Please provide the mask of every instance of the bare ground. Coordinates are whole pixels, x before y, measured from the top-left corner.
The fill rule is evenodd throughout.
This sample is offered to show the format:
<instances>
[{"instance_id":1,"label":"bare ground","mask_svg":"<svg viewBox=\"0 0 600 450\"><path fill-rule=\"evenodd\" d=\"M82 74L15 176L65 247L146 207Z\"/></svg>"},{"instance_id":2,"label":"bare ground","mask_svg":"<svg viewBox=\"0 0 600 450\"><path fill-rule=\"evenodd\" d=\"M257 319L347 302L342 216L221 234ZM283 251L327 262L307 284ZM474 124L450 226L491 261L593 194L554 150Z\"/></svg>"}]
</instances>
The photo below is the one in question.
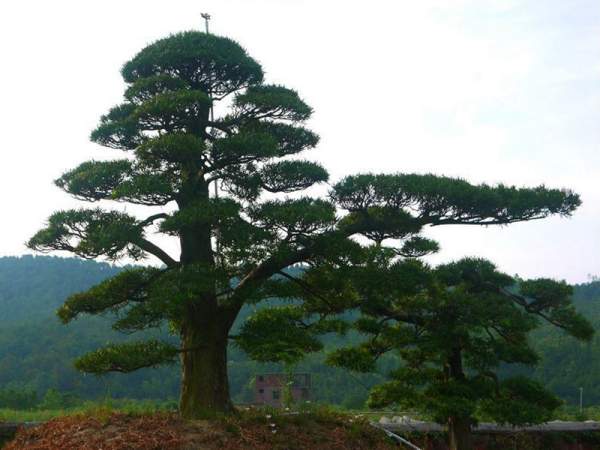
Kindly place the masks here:
<instances>
[{"instance_id":1,"label":"bare ground","mask_svg":"<svg viewBox=\"0 0 600 450\"><path fill-rule=\"evenodd\" d=\"M81 450L230 450L236 449L323 450L351 449L356 450L378 450L397 449L396 445L380 431L373 428L363 419L331 414L323 415L311 413L272 416L262 411L257 411L232 418L197 421L186 421L173 414L157 414L136 416L119 413L111 413L104 416L72 416L55 419L33 428L20 429L13 440L3 450L29 449L34 450L54 450L58 449Z\"/></svg>"}]
</instances>

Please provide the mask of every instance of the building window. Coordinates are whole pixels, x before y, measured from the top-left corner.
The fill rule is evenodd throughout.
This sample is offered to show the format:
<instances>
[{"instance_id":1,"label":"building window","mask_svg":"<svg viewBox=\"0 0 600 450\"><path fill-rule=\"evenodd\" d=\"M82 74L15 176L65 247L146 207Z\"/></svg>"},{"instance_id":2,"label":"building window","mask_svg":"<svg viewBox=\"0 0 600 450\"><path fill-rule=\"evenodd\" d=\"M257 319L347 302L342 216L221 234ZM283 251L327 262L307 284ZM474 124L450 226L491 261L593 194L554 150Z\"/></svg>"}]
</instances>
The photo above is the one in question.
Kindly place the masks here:
<instances>
[{"instance_id":1,"label":"building window","mask_svg":"<svg viewBox=\"0 0 600 450\"><path fill-rule=\"evenodd\" d=\"M280 397L280 392L279 390L275 390L271 393L273 394L273 398L274 400L278 400Z\"/></svg>"},{"instance_id":2,"label":"building window","mask_svg":"<svg viewBox=\"0 0 600 450\"><path fill-rule=\"evenodd\" d=\"M258 376L258 381L262 381L260 382L264 381L264 377L262 376Z\"/></svg>"},{"instance_id":3,"label":"building window","mask_svg":"<svg viewBox=\"0 0 600 450\"><path fill-rule=\"evenodd\" d=\"M264 389L259 389L259 393L262 394L264 393Z\"/></svg>"}]
</instances>

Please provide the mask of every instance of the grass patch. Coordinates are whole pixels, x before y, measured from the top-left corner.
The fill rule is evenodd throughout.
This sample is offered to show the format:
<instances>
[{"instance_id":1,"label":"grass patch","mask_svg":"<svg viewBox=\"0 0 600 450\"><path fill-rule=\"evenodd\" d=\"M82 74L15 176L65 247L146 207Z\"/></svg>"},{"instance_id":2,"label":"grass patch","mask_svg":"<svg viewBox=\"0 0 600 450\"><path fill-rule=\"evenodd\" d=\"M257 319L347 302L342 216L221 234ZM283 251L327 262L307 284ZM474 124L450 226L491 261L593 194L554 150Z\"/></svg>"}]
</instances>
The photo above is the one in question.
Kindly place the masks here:
<instances>
[{"instance_id":1,"label":"grass patch","mask_svg":"<svg viewBox=\"0 0 600 450\"><path fill-rule=\"evenodd\" d=\"M95 417L100 420L109 416L113 413L121 413L129 415L146 415L161 412L172 412L177 410L177 402L169 401L139 400L123 399L110 399L102 401L86 401L79 405L67 408L22 410L16 409L0 408L0 422L44 422L55 418L76 415L82 415Z\"/></svg>"}]
</instances>

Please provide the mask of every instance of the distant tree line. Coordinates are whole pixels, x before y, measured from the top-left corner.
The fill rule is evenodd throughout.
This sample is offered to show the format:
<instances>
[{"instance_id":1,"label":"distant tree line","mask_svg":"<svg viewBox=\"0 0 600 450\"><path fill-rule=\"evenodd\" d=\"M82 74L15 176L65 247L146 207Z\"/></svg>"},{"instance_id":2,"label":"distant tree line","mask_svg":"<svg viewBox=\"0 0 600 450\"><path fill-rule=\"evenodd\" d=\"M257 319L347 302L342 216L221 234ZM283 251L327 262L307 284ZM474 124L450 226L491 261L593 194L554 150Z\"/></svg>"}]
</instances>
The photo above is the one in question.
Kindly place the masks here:
<instances>
[{"instance_id":1,"label":"distant tree line","mask_svg":"<svg viewBox=\"0 0 600 450\"><path fill-rule=\"evenodd\" d=\"M81 374L73 368L73 358L108 341L123 339L122 335L111 331L108 319L91 318L65 326L60 324L54 313L67 295L85 289L122 270L107 264L70 258L22 256L0 258L0 407L28 409L43 402L47 392L59 392L64 398L101 399L105 397L174 400L178 394L180 373L177 367L166 367L125 374L112 374L99 377ZM536 368L516 367L504 370L503 375L528 374L544 384L565 401L575 404L579 401L579 387L584 387L584 404L600 405L600 390L596 376L600 369L600 340L597 336L591 343L580 343L550 327L542 327L532 335L532 345L542 356L540 365ZM312 372L315 400L353 408L363 408L370 388L384 380L384 374L399 361L394 355L388 355L379 363L378 374L355 374L325 365L323 353L311 354L297 365L297 370ZM229 353L230 381L234 402L249 402L253 399L252 380L258 372L283 370L279 364L263 364L252 361L238 348L232 347ZM596 327L600 326L600 281L575 285L574 300L577 307ZM361 341L358 334L349 334L345 339L332 335L324 337L325 348L331 349ZM243 311L242 321L254 310L250 307Z\"/></svg>"}]
</instances>

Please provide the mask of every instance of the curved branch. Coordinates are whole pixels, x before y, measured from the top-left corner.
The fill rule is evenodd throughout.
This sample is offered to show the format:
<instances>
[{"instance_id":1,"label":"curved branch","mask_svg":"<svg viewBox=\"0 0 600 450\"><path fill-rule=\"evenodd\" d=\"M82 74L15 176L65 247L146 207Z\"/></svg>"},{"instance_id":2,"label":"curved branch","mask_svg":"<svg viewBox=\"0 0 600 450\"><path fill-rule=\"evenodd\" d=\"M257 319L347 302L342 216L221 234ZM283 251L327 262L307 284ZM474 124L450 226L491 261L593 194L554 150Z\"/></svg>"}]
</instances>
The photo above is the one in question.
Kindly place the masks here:
<instances>
[{"instance_id":1,"label":"curved branch","mask_svg":"<svg viewBox=\"0 0 600 450\"><path fill-rule=\"evenodd\" d=\"M556 320L549 316L542 310L537 309L532 307L528 302L526 298L521 295L511 292L504 288L500 287L496 287L498 292L504 295L523 308L526 312L531 314L536 315L544 320L550 324L567 332L572 335L571 328L566 324Z\"/></svg>"},{"instance_id":2,"label":"curved branch","mask_svg":"<svg viewBox=\"0 0 600 450\"><path fill-rule=\"evenodd\" d=\"M153 255L162 261L163 263L169 267L173 267L179 264L178 262L172 258L163 250L159 247L153 243L143 238L140 238L136 240L135 244L143 250Z\"/></svg>"},{"instance_id":3,"label":"curved branch","mask_svg":"<svg viewBox=\"0 0 600 450\"><path fill-rule=\"evenodd\" d=\"M233 289L226 291L231 294L228 300L228 304L223 307L227 309L228 316L233 323L244 303L245 298L242 292L255 281L267 279L289 266L305 261L322 251L321 240L336 237L346 238L363 231L367 228L363 223L355 222L357 223L345 224L341 228L332 230L322 234L318 238L314 239L310 245L292 252L288 252L284 257L275 254L268 258L248 272Z\"/></svg>"},{"instance_id":4,"label":"curved branch","mask_svg":"<svg viewBox=\"0 0 600 450\"><path fill-rule=\"evenodd\" d=\"M475 225L479 226L498 225L506 225L519 222L538 220L546 218L548 216L539 214L541 215L514 217L516 218L501 218L491 219L480 216L476 216L465 218L453 219L455 218L434 218L428 217L424 223L434 227L444 225Z\"/></svg>"},{"instance_id":5,"label":"curved branch","mask_svg":"<svg viewBox=\"0 0 600 450\"><path fill-rule=\"evenodd\" d=\"M169 217L171 217L166 213L159 213L152 215L140 222L138 226L143 227L150 225L155 221L161 219L165 219Z\"/></svg>"}]
</instances>

